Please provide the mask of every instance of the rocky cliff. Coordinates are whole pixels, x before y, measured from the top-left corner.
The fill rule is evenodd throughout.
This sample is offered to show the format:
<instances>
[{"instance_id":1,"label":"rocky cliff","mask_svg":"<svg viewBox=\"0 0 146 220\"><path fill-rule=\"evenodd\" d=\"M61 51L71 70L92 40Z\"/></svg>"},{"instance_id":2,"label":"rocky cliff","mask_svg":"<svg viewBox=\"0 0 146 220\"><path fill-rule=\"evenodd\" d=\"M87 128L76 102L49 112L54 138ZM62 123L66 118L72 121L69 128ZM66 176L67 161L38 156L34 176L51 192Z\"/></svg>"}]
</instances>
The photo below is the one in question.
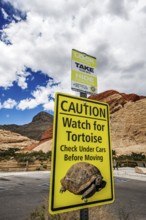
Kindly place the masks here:
<instances>
[{"instance_id":1,"label":"rocky cliff","mask_svg":"<svg viewBox=\"0 0 146 220\"><path fill-rule=\"evenodd\" d=\"M146 97L144 96L139 96L135 94L128 94L120 93L116 91L112 90L93 96L88 97L95 100L102 101L103 101L108 103L110 107L110 112L111 118L110 123L111 121L111 128L112 148L114 149L120 154L127 154L133 152L145 152L146 154Z\"/></svg>"},{"instance_id":2,"label":"rocky cliff","mask_svg":"<svg viewBox=\"0 0 146 220\"><path fill-rule=\"evenodd\" d=\"M117 91L113 90L110 90L103 92L96 95L90 96L89 95L89 99L101 101L106 102L109 104L110 108L110 114L112 114L117 111L124 107L126 103L133 102L135 102L142 99L146 98L145 96L137 96L139 95L132 93L134 94L129 94L121 93Z\"/></svg>"}]
</instances>

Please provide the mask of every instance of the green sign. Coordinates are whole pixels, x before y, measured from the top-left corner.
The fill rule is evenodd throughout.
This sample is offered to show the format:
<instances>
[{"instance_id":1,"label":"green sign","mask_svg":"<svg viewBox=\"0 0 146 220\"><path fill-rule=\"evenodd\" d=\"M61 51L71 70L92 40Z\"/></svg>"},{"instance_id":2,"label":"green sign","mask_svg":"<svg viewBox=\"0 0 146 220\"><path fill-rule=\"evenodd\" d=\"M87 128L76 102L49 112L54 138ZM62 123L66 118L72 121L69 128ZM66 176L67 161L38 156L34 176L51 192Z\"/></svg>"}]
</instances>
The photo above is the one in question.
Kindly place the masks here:
<instances>
[{"instance_id":1,"label":"green sign","mask_svg":"<svg viewBox=\"0 0 146 220\"><path fill-rule=\"evenodd\" d=\"M97 93L97 85L96 66L96 58L86 54L73 49L72 52L72 69L71 84L71 88L76 91L83 92L85 92L91 94Z\"/></svg>"}]
</instances>

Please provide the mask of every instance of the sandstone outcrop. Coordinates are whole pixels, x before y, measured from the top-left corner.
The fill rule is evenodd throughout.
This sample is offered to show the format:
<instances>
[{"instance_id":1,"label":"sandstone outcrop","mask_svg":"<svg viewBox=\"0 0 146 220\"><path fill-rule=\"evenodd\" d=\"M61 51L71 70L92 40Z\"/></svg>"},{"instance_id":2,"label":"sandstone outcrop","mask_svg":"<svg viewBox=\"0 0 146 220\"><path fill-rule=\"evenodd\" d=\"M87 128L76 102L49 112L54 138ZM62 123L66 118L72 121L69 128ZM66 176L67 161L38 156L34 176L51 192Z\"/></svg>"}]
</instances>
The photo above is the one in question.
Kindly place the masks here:
<instances>
[{"instance_id":1,"label":"sandstone outcrop","mask_svg":"<svg viewBox=\"0 0 146 220\"><path fill-rule=\"evenodd\" d=\"M135 167L135 172L141 174L146 174L146 168L144 167Z\"/></svg>"},{"instance_id":2,"label":"sandstone outcrop","mask_svg":"<svg viewBox=\"0 0 146 220\"><path fill-rule=\"evenodd\" d=\"M40 142L34 149L33 147L33 151L40 151L41 150L45 153L49 152L47 151L52 151L52 139L48 140L42 143Z\"/></svg>"},{"instance_id":3,"label":"sandstone outcrop","mask_svg":"<svg viewBox=\"0 0 146 220\"><path fill-rule=\"evenodd\" d=\"M107 91L94 96L90 96L89 98L94 100L103 101L108 103L110 107L110 112L111 118L110 122L111 124L111 128L112 148L119 154L131 154L129 153L134 152L138 153L142 152L146 154L146 97L142 96L139 96L135 94L128 94L120 93L116 91L112 90L113 91Z\"/></svg>"},{"instance_id":4,"label":"sandstone outcrop","mask_svg":"<svg viewBox=\"0 0 146 220\"><path fill-rule=\"evenodd\" d=\"M20 134L5 130L0 129L0 150L7 150L9 148L17 148L21 150L25 148L27 146L33 143L33 144L37 144L39 142L34 140L33 140L27 137L20 135Z\"/></svg>"},{"instance_id":5,"label":"sandstone outcrop","mask_svg":"<svg viewBox=\"0 0 146 220\"><path fill-rule=\"evenodd\" d=\"M112 114L117 111L124 107L125 104L129 102L135 102L142 99L146 98L145 96L139 96L135 94L129 94L121 93L117 91L113 90L109 90L92 96L89 96L89 99L101 101L106 102L109 104L110 108L110 114Z\"/></svg>"},{"instance_id":6,"label":"sandstone outcrop","mask_svg":"<svg viewBox=\"0 0 146 220\"><path fill-rule=\"evenodd\" d=\"M117 149L121 154L124 149L124 152L128 153L129 151L138 152L142 152L146 153L146 99L142 99L135 102L130 102L126 104L123 108L116 112L115 113L111 118L112 139L113 144L113 148Z\"/></svg>"}]
</instances>

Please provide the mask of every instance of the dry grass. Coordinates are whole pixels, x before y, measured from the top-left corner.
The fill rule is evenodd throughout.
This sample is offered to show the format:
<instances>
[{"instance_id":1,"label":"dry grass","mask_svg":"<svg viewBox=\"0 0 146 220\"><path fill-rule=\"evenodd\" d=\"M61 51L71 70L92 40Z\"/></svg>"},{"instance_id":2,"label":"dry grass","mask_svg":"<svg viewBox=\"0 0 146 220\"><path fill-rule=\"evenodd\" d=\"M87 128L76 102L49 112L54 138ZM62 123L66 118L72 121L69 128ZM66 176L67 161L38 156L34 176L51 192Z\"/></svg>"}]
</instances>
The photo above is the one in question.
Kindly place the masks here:
<instances>
[{"instance_id":1,"label":"dry grass","mask_svg":"<svg viewBox=\"0 0 146 220\"><path fill-rule=\"evenodd\" d=\"M88 212L89 220L126 220L136 220L135 216L133 216L131 211L130 210L129 208L127 211L127 207L123 207L119 202L115 202L115 203L108 205L98 206L91 208L88 209ZM44 204L44 205L41 206L37 208L32 212L30 217L29 220L80 220L80 210L68 212L63 213L59 214L52 215L48 213L48 202L46 198Z\"/></svg>"},{"instance_id":2,"label":"dry grass","mask_svg":"<svg viewBox=\"0 0 146 220\"><path fill-rule=\"evenodd\" d=\"M52 215L47 213L47 209L46 211L43 206L33 210L35 211L31 213L31 216L29 220L80 220L80 211L74 211L58 214ZM103 207L98 207L90 208L89 211L89 220L117 220L117 217L109 210L108 206L101 206ZM125 218L124 220L126 220Z\"/></svg>"}]
</instances>

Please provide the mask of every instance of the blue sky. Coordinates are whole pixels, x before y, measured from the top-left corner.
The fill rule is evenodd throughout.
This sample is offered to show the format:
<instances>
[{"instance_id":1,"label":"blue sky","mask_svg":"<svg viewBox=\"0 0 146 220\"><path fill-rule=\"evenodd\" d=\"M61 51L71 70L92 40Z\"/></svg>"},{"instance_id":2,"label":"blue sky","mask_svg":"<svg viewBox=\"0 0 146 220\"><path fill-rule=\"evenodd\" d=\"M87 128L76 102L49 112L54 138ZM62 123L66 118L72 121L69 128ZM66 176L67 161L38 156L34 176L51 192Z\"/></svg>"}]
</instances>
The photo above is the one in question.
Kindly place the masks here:
<instances>
[{"instance_id":1,"label":"blue sky","mask_svg":"<svg viewBox=\"0 0 146 220\"><path fill-rule=\"evenodd\" d=\"M51 81L50 86L51 84L53 88L53 78L49 77L49 76L44 74L40 71L34 72L32 72L30 68L27 68L26 73L27 71L28 75L26 78L27 88L23 89L22 89L15 80L12 85L12 86L6 89L2 87L0 87L0 92L1 96L0 98L0 102L3 103L3 108L1 108L0 113L1 113L0 124L25 124L31 121L34 116L35 115L41 111L44 111L43 105L39 104L32 108L28 106L24 109L18 108L16 103L20 103L21 100L32 99L34 98L32 92L39 87L46 87L49 82ZM54 98L49 94L48 95L48 101L50 100L54 102ZM47 110L49 109L45 109L45 111L51 114L53 114L53 109Z\"/></svg>"},{"instance_id":2,"label":"blue sky","mask_svg":"<svg viewBox=\"0 0 146 220\"><path fill-rule=\"evenodd\" d=\"M0 124L24 124L30 122L33 116L42 110L53 114L55 93L59 91L71 94L80 95L71 90L71 52L73 48L91 55L97 58L98 93L106 90L113 89L126 93L135 93L141 95L146 95L146 75L145 77L146 67L146 3L144 0L123 0L119 1L115 0L98 0L89 1L89 0L74 1L60 0L45 0L41 1L19 0L0 0L0 49L1 53L0 66Z\"/></svg>"},{"instance_id":3,"label":"blue sky","mask_svg":"<svg viewBox=\"0 0 146 220\"><path fill-rule=\"evenodd\" d=\"M50 101L50 107L47 106L45 107L46 102L40 101L35 102L36 96L34 93L38 91L40 92L47 87L52 88L57 87L61 82L55 82L54 78L43 72L40 70L33 70L29 67L24 66L23 70L17 73L17 77L13 80L9 84L5 86L1 85L0 88L0 124L25 124L31 121L34 116L41 111L45 111L53 115L53 110L54 98L52 92L46 92L45 100L47 98L48 104ZM0 1L0 39L6 46L12 45L11 40L3 30L7 27L13 23L15 24L19 22L25 22L27 19L27 13L20 10L16 8L10 3L6 1ZM25 105L25 101L29 102ZM0 74L3 74L2 71Z\"/></svg>"}]
</instances>

